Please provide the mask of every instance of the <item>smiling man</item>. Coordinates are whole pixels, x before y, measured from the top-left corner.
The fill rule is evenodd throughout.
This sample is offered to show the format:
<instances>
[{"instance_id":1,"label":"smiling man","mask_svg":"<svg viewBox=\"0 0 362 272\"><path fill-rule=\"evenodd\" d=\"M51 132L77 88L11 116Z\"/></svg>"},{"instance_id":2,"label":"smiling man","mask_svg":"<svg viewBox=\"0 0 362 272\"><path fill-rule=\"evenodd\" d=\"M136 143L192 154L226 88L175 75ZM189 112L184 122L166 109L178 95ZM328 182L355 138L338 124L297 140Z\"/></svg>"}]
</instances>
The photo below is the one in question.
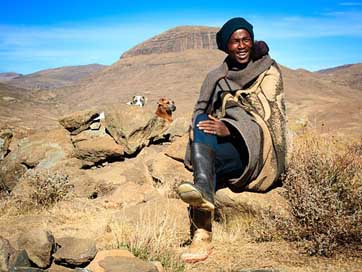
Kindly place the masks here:
<instances>
[{"instance_id":1,"label":"smiling man","mask_svg":"<svg viewBox=\"0 0 362 272\"><path fill-rule=\"evenodd\" d=\"M233 191L238 193L246 191L261 192L266 192L276 186L279 178L285 167L286 146L285 127L286 120L283 87L280 69L274 60L268 54L269 49L265 42L254 41L253 26L243 18L233 18L224 24L216 36L218 48L225 52L227 56L221 66L209 73L204 81L200 91L200 95L195 107L191 124L189 142L186 153L185 166L192 169L194 178L193 182L185 181L178 186L177 191L181 199L189 205L192 244L181 257L186 262L194 262L205 260L211 252L212 224L213 214L215 209L214 196L216 190L227 187Z\"/></svg>"}]
</instances>

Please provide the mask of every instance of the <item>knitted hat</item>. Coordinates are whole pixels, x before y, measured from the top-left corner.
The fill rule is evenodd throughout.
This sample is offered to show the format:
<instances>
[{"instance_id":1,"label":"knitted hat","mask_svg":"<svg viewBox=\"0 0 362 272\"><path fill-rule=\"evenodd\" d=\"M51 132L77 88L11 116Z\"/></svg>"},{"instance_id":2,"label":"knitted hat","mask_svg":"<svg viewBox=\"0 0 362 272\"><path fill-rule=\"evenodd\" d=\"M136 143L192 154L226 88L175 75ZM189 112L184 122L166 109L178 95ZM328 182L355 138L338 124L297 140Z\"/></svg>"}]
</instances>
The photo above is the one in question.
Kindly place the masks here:
<instances>
[{"instance_id":1,"label":"knitted hat","mask_svg":"<svg viewBox=\"0 0 362 272\"><path fill-rule=\"evenodd\" d=\"M216 40L218 48L219 49L225 52L227 52L227 45L230 38L234 31L235 31L239 29L244 29L249 32L249 33L253 42L254 40L253 26L247 21L244 18L238 17L231 19L224 24L221 29L217 32L216 36Z\"/></svg>"}]
</instances>

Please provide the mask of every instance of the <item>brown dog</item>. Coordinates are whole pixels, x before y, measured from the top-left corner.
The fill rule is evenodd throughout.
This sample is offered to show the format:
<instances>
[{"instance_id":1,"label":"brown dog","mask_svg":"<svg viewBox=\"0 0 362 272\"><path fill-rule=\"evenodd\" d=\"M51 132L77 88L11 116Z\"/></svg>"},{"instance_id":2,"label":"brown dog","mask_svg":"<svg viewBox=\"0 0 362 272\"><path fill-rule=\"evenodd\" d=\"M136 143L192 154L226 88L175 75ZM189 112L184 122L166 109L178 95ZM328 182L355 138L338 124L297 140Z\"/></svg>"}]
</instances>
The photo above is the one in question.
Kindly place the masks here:
<instances>
[{"instance_id":1,"label":"brown dog","mask_svg":"<svg viewBox=\"0 0 362 272\"><path fill-rule=\"evenodd\" d=\"M155 114L161 118L165 119L169 122L171 122L173 121L172 116L172 111L173 113L176 109L176 107L174 101L166 98L160 98L157 104L158 104L157 110L156 110Z\"/></svg>"}]
</instances>

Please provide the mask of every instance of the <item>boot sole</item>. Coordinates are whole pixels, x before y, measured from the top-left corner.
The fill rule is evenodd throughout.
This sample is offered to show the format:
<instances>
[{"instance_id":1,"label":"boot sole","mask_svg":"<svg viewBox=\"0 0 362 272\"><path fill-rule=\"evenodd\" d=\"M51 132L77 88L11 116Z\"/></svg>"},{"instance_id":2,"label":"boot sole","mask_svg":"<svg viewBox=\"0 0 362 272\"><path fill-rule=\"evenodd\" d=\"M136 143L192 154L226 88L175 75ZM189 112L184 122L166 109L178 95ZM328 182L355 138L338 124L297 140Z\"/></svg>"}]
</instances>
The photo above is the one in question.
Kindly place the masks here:
<instances>
[{"instance_id":1,"label":"boot sole","mask_svg":"<svg viewBox=\"0 0 362 272\"><path fill-rule=\"evenodd\" d=\"M185 184L180 184L178 188L178 194L183 201L194 207L196 207L200 209L213 212L215 208L214 204L204 198L202 195L192 184L184 183Z\"/></svg>"}]
</instances>

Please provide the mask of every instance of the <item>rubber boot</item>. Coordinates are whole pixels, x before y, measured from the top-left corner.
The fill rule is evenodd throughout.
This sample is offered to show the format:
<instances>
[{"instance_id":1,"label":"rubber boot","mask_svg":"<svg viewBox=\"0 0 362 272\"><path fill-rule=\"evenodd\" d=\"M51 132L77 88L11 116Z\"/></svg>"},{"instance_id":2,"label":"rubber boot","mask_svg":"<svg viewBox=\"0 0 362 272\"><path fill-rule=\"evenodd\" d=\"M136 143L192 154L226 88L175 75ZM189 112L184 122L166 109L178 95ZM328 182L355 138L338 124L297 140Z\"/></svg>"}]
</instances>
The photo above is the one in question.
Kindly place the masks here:
<instances>
[{"instance_id":1,"label":"rubber boot","mask_svg":"<svg viewBox=\"0 0 362 272\"><path fill-rule=\"evenodd\" d=\"M213 248L211 243L212 239L212 212L202 210L190 207L189 206L190 226L190 231L192 242L189 248L181 255L181 259L185 262L190 263L195 263L201 261L206 260L211 253Z\"/></svg>"},{"instance_id":2,"label":"rubber boot","mask_svg":"<svg viewBox=\"0 0 362 272\"><path fill-rule=\"evenodd\" d=\"M213 212L215 208L214 201L214 196L215 188L214 190L215 167L215 151L208 145L200 143L193 143L191 147L191 160L193 168L194 183L188 182L183 182L177 187L177 192L181 199L188 204L193 207L208 211Z\"/></svg>"}]
</instances>

